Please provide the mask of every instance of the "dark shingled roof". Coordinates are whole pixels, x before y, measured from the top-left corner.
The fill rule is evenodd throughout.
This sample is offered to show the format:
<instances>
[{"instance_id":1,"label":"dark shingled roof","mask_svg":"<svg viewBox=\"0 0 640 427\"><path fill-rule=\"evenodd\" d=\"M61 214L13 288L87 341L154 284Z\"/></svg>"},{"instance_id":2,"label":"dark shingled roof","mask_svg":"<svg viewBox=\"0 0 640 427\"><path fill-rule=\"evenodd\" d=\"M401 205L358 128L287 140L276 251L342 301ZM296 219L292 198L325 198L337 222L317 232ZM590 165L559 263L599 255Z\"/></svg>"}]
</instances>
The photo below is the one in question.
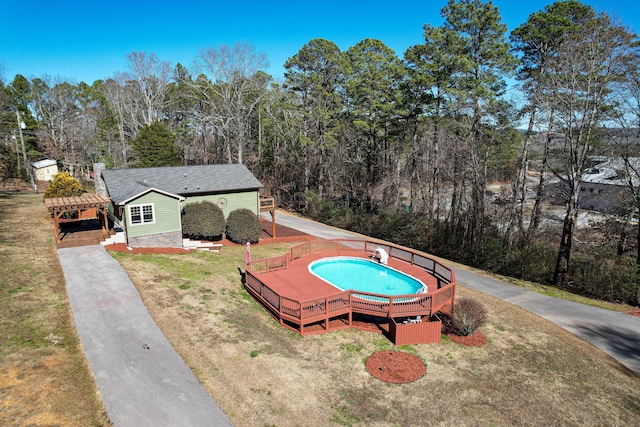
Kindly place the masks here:
<instances>
[{"instance_id":1,"label":"dark shingled roof","mask_svg":"<svg viewBox=\"0 0 640 427\"><path fill-rule=\"evenodd\" d=\"M132 169L120 169L102 170L102 176L108 190L110 197L116 204L120 204L152 188L176 195L196 195L227 192L256 190L263 187L259 180L242 164L221 164L217 165L184 166L170 167L159 167Z\"/></svg>"}]
</instances>

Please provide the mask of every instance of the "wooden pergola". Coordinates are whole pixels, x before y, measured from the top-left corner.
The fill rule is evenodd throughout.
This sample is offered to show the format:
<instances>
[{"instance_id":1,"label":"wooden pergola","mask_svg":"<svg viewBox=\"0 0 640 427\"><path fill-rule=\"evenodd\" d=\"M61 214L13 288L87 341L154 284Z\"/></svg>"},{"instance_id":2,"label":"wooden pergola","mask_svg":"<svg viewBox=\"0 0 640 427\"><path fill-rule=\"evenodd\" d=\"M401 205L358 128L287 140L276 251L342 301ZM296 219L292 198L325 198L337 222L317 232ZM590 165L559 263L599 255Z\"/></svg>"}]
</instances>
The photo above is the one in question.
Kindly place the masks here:
<instances>
[{"instance_id":1,"label":"wooden pergola","mask_svg":"<svg viewBox=\"0 0 640 427\"><path fill-rule=\"evenodd\" d=\"M52 211L55 225L55 229L56 242L60 243L61 239L60 230L60 224L65 223L98 218L101 226L102 232L105 237L109 236L107 217L107 208L111 200L106 196L98 194L84 194L80 196L53 198L44 199L45 205L48 209ZM64 212L77 211L77 217L73 218L63 218Z\"/></svg>"}]
</instances>

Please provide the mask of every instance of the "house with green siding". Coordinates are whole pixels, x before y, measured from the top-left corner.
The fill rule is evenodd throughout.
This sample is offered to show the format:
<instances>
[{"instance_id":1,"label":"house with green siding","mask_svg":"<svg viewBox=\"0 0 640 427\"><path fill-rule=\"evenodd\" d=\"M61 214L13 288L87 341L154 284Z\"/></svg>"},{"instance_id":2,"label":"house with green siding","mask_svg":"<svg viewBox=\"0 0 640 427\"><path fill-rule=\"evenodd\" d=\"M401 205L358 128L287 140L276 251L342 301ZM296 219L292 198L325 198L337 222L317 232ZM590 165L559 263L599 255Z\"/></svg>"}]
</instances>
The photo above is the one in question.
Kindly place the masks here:
<instances>
[{"instance_id":1,"label":"house with green siding","mask_svg":"<svg viewBox=\"0 0 640 427\"><path fill-rule=\"evenodd\" d=\"M185 205L206 200L219 205L226 218L231 211L242 208L248 209L258 215L260 211L259 190L263 187L259 180L242 164L231 164L123 169L105 169L103 164L95 164L96 191L109 197L112 202L109 211L109 216L116 226L122 229L126 234L127 245L131 247L183 247L181 213Z\"/></svg>"}]
</instances>

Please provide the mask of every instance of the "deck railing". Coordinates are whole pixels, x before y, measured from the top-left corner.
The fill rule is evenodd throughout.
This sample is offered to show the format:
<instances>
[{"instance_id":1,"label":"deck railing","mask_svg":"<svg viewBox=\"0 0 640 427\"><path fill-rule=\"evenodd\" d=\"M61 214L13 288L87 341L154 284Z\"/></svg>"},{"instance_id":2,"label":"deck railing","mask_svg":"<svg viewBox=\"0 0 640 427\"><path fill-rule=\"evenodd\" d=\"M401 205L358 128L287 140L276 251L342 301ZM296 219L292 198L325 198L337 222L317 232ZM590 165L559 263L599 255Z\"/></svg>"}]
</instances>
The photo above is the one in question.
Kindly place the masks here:
<instances>
[{"instance_id":1,"label":"deck railing","mask_svg":"<svg viewBox=\"0 0 640 427\"><path fill-rule=\"evenodd\" d=\"M455 297L455 275L453 270L436 260L403 247L364 240L335 239L311 241L292 247L289 253L282 256L250 262L246 269L245 282L254 295L258 296L268 308L282 319L301 325L353 312L388 318L398 317L421 316L428 317L447 306L451 306ZM358 291L343 291L326 297L303 301L298 301L280 296L260 280L259 275L288 268L291 261L313 253L334 251L338 254L359 251L373 254L376 248L383 248L393 258L418 267L435 277L437 281L437 289L429 289L429 294L415 294L390 296Z\"/></svg>"},{"instance_id":2,"label":"deck railing","mask_svg":"<svg viewBox=\"0 0 640 427\"><path fill-rule=\"evenodd\" d=\"M253 273L266 273L280 270L287 269L289 264L289 255L282 255L282 256L259 260L253 261L247 266L247 270L249 270Z\"/></svg>"},{"instance_id":3,"label":"deck railing","mask_svg":"<svg viewBox=\"0 0 640 427\"><path fill-rule=\"evenodd\" d=\"M376 248L383 248L391 258L397 259L411 264L421 268L435 277L438 281L438 288L454 281L454 277L453 270L430 257L425 256L403 247L390 244L382 244L378 242L363 240L336 239L332 240L317 240L304 243L291 248L289 256L289 262L312 253L322 252L331 250L335 250L337 254L344 253L355 250L373 254Z\"/></svg>"}]
</instances>

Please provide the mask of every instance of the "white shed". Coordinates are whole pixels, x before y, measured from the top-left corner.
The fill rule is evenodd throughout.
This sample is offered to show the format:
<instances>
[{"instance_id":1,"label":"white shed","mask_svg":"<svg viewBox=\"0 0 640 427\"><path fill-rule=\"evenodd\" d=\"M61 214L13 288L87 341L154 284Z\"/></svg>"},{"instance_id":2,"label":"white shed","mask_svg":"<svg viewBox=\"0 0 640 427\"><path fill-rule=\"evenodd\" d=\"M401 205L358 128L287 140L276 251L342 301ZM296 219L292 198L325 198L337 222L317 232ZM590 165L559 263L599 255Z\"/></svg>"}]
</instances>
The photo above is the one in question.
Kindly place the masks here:
<instances>
[{"instance_id":1,"label":"white shed","mask_svg":"<svg viewBox=\"0 0 640 427\"><path fill-rule=\"evenodd\" d=\"M35 181L52 181L58 172L57 161L49 159L38 161L32 163L33 174Z\"/></svg>"}]
</instances>

